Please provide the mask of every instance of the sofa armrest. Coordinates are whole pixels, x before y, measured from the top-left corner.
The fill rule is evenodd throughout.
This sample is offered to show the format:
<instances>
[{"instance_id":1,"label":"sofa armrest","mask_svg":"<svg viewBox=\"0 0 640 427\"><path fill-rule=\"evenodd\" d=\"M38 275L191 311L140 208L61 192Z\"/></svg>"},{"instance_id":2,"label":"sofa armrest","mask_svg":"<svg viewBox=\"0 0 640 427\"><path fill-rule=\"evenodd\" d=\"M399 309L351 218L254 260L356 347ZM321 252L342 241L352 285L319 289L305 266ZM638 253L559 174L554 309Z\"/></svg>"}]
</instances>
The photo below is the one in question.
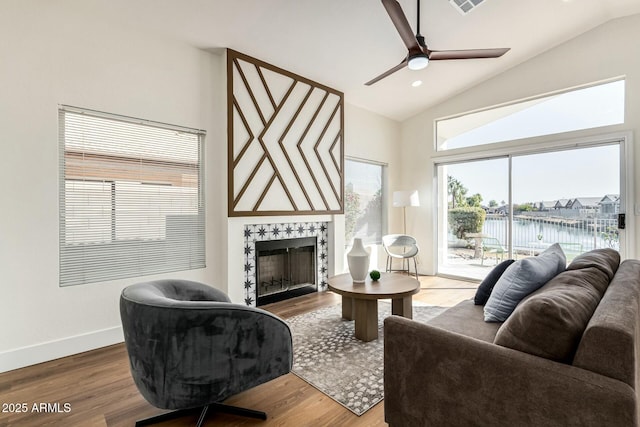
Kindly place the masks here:
<instances>
[{"instance_id":1,"label":"sofa armrest","mask_svg":"<svg viewBox=\"0 0 640 427\"><path fill-rule=\"evenodd\" d=\"M396 316L389 316L384 323L384 393L385 419L389 425L406 427L430 425L445 426L475 425L492 426L571 426L636 426L636 396L634 390L625 383L569 365L562 364Z\"/></svg>"}]
</instances>

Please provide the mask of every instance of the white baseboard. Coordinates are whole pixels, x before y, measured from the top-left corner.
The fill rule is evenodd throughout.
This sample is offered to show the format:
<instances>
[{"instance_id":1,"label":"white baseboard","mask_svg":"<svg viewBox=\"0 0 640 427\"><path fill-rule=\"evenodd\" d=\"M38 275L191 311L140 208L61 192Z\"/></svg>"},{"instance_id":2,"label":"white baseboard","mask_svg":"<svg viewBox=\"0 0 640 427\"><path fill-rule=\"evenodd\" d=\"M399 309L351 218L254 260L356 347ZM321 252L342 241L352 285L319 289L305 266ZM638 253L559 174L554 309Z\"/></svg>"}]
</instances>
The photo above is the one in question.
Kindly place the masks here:
<instances>
[{"instance_id":1,"label":"white baseboard","mask_svg":"<svg viewBox=\"0 0 640 427\"><path fill-rule=\"evenodd\" d=\"M122 327L118 326L89 333L66 338L62 339L0 352L0 372L4 372L60 358L107 346L119 343L124 341Z\"/></svg>"}]
</instances>

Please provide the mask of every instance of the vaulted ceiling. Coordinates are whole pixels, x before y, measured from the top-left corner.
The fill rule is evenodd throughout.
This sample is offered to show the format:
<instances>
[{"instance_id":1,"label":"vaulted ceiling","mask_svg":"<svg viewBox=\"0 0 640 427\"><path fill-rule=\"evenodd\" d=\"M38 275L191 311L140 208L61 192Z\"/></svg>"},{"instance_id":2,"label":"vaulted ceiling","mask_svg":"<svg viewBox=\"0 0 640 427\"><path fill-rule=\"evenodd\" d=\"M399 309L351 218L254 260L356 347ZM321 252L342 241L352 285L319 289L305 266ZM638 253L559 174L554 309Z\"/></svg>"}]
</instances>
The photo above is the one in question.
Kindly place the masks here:
<instances>
[{"instance_id":1,"label":"vaulted ceiling","mask_svg":"<svg viewBox=\"0 0 640 427\"><path fill-rule=\"evenodd\" d=\"M406 50L380 0L64 0L55 4L69 3L77 15L105 20L116 29L120 26L136 28L161 38L175 39L203 49L232 48L332 87L345 93L345 101L396 120L403 120L553 47L612 19L640 12L640 0L488 0L464 16L446 0L421 0L421 30L430 49L435 50L510 47L510 51L501 58L457 61L436 61L421 71L401 70L372 86L364 86L365 82L399 63L406 54ZM416 0L398 0L415 31L416 15ZM424 82L418 87L410 86L416 79Z\"/></svg>"}]
</instances>

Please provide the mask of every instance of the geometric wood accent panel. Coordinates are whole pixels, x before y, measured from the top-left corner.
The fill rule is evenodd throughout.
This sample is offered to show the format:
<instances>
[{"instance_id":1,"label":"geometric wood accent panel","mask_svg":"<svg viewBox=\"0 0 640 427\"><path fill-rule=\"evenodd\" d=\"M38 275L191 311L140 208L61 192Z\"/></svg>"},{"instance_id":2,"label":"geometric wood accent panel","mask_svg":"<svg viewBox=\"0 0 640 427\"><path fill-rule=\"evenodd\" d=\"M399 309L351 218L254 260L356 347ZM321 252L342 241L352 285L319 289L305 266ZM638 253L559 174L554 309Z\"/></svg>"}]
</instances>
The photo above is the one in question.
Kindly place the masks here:
<instances>
[{"instance_id":1,"label":"geometric wood accent panel","mask_svg":"<svg viewBox=\"0 0 640 427\"><path fill-rule=\"evenodd\" d=\"M344 185L344 95L340 92L228 48L227 56L228 166L228 216L289 215L343 213Z\"/></svg>"}]
</instances>

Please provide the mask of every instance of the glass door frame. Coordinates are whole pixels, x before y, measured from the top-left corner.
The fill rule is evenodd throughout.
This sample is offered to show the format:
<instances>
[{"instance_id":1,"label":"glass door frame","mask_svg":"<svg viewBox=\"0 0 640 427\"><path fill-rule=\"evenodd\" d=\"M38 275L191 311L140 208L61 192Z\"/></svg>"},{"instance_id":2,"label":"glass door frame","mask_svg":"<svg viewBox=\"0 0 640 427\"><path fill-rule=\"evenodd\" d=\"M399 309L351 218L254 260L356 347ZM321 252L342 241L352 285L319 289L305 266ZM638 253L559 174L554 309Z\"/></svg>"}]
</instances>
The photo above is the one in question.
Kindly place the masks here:
<instances>
[{"instance_id":1,"label":"glass door frame","mask_svg":"<svg viewBox=\"0 0 640 427\"><path fill-rule=\"evenodd\" d=\"M622 259L635 258L635 253L634 170L633 140L631 132L617 132L603 135L587 135L563 139L556 135L532 138L524 140L493 144L467 149L452 150L443 155L434 154L432 158L433 168L433 204L436 208L436 214L433 222L434 250L434 269L436 275L455 277L448 274L442 274L439 270L442 261L444 245L447 241L447 231L445 225L447 202L446 178L438 175L439 166L476 161L504 158L508 159L508 204L512 207L512 161L514 157L615 144L619 144L620 190L620 213L626 215L626 228L619 233L619 250ZM509 257L513 258L512 245L513 209L509 209L507 232Z\"/></svg>"}]
</instances>

